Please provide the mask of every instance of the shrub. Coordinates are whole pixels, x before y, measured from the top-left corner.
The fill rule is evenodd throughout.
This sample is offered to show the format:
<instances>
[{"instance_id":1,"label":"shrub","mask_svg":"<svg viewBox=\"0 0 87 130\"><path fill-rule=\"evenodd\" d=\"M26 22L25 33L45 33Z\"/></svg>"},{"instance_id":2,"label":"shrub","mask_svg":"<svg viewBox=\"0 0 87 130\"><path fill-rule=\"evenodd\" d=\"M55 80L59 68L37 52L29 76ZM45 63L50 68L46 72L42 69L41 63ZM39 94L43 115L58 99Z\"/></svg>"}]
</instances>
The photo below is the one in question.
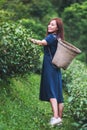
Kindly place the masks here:
<instances>
[{"instance_id":1,"label":"shrub","mask_svg":"<svg viewBox=\"0 0 87 130\"><path fill-rule=\"evenodd\" d=\"M36 21L33 19L23 19L19 20L19 24L20 22L27 30L28 28L31 29L35 36L36 37L41 38L39 39L43 39L45 37L46 33L45 27L39 22L41 21Z\"/></svg>"},{"instance_id":2,"label":"shrub","mask_svg":"<svg viewBox=\"0 0 87 130\"><path fill-rule=\"evenodd\" d=\"M28 30L24 28L21 24L15 23L3 23L1 27L0 28L0 77L10 76L14 76L16 74L24 74L26 72L36 71L37 69L37 67L39 63L40 50L39 47L35 46L35 45L30 43L28 39L31 35L31 30L28 29Z\"/></svg>"},{"instance_id":3,"label":"shrub","mask_svg":"<svg viewBox=\"0 0 87 130\"><path fill-rule=\"evenodd\" d=\"M86 51L87 45L86 43L87 41L86 37L87 33L87 28L86 30L87 26L87 21L86 23L87 19L87 1L83 2L81 3L83 4L77 3L73 4L69 7L65 8L65 9L62 16L63 17L65 29L67 33L65 34L67 39L73 44L80 48L84 53L85 55L84 60L83 57L79 57L80 60L83 61L87 63L87 49ZM86 35L83 35L84 34Z\"/></svg>"},{"instance_id":4,"label":"shrub","mask_svg":"<svg viewBox=\"0 0 87 130\"><path fill-rule=\"evenodd\" d=\"M7 11L3 10L0 10L0 25L1 23L1 22L6 21L7 21L11 20L14 15L14 13Z\"/></svg>"},{"instance_id":5,"label":"shrub","mask_svg":"<svg viewBox=\"0 0 87 130\"><path fill-rule=\"evenodd\" d=\"M69 95L68 102L69 102L68 107L72 116L74 117L76 121L77 121L79 122L74 124L79 127L82 130L82 129L86 129L87 127L87 123L86 125L87 119L87 69L85 65L78 61L74 61L67 70L63 72L63 79L65 84L66 82L66 85L67 91Z\"/></svg>"}]
</instances>

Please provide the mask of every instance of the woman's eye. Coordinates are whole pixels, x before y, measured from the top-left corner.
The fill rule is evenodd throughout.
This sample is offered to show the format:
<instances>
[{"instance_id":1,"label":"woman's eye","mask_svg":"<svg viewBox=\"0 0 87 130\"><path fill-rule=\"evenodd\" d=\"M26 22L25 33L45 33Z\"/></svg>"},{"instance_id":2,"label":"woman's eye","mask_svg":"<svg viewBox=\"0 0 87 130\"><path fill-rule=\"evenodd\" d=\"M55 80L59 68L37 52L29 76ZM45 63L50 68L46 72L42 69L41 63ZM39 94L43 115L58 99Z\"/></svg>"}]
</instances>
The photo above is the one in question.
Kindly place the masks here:
<instances>
[{"instance_id":1,"label":"woman's eye","mask_svg":"<svg viewBox=\"0 0 87 130\"><path fill-rule=\"evenodd\" d=\"M54 26L54 24L51 25Z\"/></svg>"}]
</instances>

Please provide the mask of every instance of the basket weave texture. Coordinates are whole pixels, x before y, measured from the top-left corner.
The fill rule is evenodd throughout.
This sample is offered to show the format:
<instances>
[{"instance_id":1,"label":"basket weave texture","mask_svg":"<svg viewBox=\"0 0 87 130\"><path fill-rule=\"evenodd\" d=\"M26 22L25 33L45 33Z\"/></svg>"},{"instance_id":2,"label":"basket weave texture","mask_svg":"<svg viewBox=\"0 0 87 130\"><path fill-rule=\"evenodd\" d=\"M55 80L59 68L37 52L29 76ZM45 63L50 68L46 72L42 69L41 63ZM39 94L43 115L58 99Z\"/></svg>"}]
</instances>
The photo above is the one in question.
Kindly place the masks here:
<instances>
[{"instance_id":1,"label":"basket weave texture","mask_svg":"<svg viewBox=\"0 0 87 130\"><path fill-rule=\"evenodd\" d=\"M65 41L61 40L59 40L58 43L57 50L53 58L52 63L56 65L57 67L62 68L65 70L66 68L67 70L67 68L72 61L77 55L81 53L81 50L76 47L73 45Z\"/></svg>"}]
</instances>

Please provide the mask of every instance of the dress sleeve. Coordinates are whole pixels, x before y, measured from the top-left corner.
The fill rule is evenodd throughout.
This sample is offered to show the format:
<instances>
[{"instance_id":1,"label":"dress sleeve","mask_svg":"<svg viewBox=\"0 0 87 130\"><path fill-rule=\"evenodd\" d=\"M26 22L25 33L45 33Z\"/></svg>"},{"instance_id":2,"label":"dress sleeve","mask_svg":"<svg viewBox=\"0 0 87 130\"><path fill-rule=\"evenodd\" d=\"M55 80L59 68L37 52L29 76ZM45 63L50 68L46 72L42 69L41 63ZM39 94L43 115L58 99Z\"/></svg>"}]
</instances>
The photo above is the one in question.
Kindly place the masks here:
<instances>
[{"instance_id":1,"label":"dress sleeve","mask_svg":"<svg viewBox=\"0 0 87 130\"><path fill-rule=\"evenodd\" d=\"M56 35L50 34L44 39L46 40L48 45L50 45L54 44L57 40Z\"/></svg>"}]
</instances>

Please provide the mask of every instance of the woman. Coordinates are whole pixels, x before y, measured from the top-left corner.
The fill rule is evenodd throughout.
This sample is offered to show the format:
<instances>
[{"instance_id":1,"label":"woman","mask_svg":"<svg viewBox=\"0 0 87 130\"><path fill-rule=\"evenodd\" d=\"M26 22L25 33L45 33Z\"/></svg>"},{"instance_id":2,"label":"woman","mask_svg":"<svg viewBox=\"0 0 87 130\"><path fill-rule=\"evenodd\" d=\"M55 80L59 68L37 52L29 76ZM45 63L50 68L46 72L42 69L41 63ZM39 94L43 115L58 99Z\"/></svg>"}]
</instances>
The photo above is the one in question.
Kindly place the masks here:
<instances>
[{"instance_id":1,"label":"woman","mask_svg":"<svg viewBox=\"0 0 87 130\"><path fill-rule=\"evenodd\" d=\"M47 37L46 35L45 39L41 40L32 39L31 37L30 41L32 42L39 45L43 45L44 47L44 55L43 64L41 80L40 91L40 100L45 101L49 101L51 105L53 113L53 117L50 120L50 125L53 125L51 126L62 123L63 104L63 100L62 87L62 81L61 72L60 68L55 67L52 63L51 55L53 57L55 53L57 46L57 39L59 38L64 39L63 23L61 19L59 18L55 18L51 20L48 25L47 30Z\"/></svg>"}]
</instances>

